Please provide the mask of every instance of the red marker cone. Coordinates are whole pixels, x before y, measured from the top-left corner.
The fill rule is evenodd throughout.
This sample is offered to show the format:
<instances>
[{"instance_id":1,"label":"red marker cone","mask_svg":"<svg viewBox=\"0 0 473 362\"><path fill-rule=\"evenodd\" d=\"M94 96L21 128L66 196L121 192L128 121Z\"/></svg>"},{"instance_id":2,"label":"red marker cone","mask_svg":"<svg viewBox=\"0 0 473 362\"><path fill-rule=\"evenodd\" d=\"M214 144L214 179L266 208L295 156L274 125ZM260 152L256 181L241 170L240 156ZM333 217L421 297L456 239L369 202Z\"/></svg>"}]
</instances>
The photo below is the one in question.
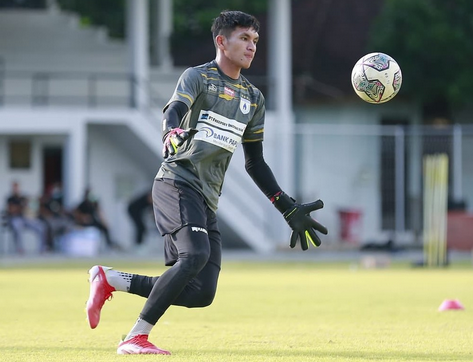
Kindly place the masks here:
<instances>
[{"instance_id":1,"label":"red marker cone","mask_svg":"<svg viewBox=\"0 0 473 362\"><path fill-rule=\"evenodd\" d=\"M466 309L464 307L459 300L445 299L447 300L444 300L440 306L439 305L438 311L455 310L462 310Z\"/></svg>"}]
</instances>

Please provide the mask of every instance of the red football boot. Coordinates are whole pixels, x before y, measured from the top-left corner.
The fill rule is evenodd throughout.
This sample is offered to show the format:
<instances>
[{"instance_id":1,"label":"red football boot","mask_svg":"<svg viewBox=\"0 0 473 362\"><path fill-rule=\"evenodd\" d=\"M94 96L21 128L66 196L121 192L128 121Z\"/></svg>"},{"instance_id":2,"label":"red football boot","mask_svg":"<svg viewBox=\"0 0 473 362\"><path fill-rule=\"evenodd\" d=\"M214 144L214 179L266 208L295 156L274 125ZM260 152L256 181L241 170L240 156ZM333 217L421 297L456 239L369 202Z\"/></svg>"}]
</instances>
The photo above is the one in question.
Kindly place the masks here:
<instances>
[{"instance_id":1,"label":"red football boot","mask_svg":"<svg viewBox=\"0 0 473 362\"><path fill-rule=\"evenodd\" d=\"M112 268L95 265L89 271L90 292L86 307L87 317L89 324L92 329L96 328L99 323L101 310L106 300L110 300L112 297L112 292L116 290L107 281L105 274L105 270Z\"/></svg>"}]
</instances>

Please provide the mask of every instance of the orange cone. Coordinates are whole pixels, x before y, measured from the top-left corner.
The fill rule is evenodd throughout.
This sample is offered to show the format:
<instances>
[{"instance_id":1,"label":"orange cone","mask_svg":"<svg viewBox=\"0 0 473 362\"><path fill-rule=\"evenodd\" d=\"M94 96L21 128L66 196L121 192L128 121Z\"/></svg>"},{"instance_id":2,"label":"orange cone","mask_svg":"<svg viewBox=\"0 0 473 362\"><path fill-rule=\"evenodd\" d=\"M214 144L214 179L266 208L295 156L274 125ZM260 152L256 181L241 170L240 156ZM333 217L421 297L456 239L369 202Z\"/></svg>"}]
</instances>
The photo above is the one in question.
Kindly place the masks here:
<instances>
[{"instance_id":1,"label":"orange cone","mask_svg":"<svg viewBox=\"0 0 473 362\"><path fill-rule=\"evenodd\" d=\"M439 305L438 311L455 310L462 310L466 309L464 307L459 300L447 299L445 300L444 300L440 306Z\"/></svg>"}]
</instances>

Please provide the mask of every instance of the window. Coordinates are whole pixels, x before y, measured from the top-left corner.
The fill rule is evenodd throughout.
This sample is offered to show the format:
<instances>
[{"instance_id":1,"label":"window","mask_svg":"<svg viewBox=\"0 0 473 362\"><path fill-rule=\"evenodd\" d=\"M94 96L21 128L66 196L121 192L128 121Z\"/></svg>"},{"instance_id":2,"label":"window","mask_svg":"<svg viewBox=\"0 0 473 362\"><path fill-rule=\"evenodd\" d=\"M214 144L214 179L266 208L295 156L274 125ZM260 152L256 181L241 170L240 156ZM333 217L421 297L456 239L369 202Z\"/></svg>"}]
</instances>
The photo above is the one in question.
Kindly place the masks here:
<instances>
[{"instance_id":1,"label":"window","mask_svg":"<svg viewBox=\"0 0 473 362\"><path fill-rule=\"evenodd\" d=\"M31 142L23 140L22 141L17 140L13 141L10 141L9 146L9 164L11 169L29 169L31 166Z\"/></svg>"}]
</instances>

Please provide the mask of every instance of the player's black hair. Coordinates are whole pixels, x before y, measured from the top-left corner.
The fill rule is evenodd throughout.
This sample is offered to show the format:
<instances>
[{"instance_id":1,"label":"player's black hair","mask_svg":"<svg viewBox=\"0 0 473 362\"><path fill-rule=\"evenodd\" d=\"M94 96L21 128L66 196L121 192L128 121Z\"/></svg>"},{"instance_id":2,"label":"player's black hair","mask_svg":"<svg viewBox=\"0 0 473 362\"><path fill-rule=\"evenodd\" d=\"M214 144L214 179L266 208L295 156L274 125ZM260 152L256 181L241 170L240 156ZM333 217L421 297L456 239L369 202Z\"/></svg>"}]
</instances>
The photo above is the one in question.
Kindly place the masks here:
<instances>
[{"instance_id":1,"label":"player's black hair","mask_svg":"<svg viewBox=\"0 0 473 362\"><path fill-rule=\"evenodd\" d=\"M253 28L257 32L259 32L260 25L258 20L252 15L239 11L224 10L220 13L218 17L214 19L211 29L212 34L214 40L216 36L221 34L228 37L231 33L234 30L238 27L247 28Z\"/></svg>"}]
</instances>

